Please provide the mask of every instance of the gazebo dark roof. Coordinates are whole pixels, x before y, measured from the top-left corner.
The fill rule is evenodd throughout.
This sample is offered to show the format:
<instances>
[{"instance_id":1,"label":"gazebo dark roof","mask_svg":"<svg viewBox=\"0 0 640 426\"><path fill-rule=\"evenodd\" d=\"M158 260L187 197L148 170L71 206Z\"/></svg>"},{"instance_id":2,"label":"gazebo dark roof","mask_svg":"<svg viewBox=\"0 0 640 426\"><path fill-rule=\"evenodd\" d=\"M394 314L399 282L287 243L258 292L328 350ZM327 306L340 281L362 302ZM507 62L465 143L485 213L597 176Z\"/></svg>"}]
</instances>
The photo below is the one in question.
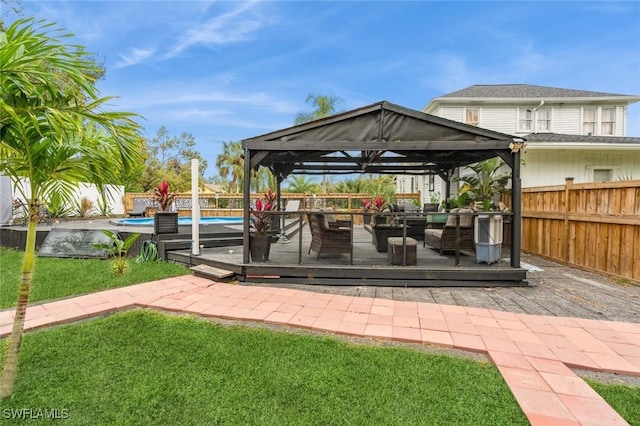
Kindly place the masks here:
<instances>
[{"instance_id":1,"label":"gazebo dark roof","mask_svg":"<svg viewBox=\"0 0 640 426\"><path fill-rule=\"evenodd\" d=\"M268 167L275 175L277 182L278 205L280 205L280 185L289 174L342 174L365 173L390 174L436 174L442 177L447 185L447 200L450 193L450 182L456 168L498 156L502 158L512 169L512 202L513 216L511 254L511 266L520 268L520 223L521 219L520 198L521 185L520 176L520 156L524 143L524 139L442 118L382 101L374 104L252 138L242 141L245 152L243 250L243 263L249 263L249 250L251 171L261 166Z\"/></svg>"},{"instance_id":2,"label":"gazebo dark roof","mask_svg":"<svg viewBox=\"0 0 640 426\"><path fill-rule=\"evenodd\" d=\"M251 152L249 168L254 169L260 166L267 166L278 175L285 177L291 174L336 174L359 173L402 174L445 174L455 168L500 155L511 166L511 147L523 139L446 119L396 105L385 101L377 103L303 124L244 140L243 147Z\"/></svg>"}]
</instances>

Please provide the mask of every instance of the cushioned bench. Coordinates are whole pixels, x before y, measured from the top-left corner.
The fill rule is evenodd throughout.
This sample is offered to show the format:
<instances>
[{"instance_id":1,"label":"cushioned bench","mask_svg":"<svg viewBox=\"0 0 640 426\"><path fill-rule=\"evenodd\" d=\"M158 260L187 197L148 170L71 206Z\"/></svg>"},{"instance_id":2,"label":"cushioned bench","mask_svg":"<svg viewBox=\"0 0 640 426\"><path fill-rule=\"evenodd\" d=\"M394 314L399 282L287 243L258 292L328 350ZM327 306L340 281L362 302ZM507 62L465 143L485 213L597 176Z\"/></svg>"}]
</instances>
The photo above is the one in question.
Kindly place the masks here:
<instances>
[{"instance_id":1,"label":"cushioned bench","mask_svg":"<svg viewBox=\"0 0 640 426\"><path fill-rule=\"evenodd\" d=\"M435 229L429 228L425 230L424 246L429 245L436 249L442 254L446 252L451 252L456 250L456 216L460 215L460 239L459 250L474 250L474 237L473 210L469 209L458 209L456 208L451 210L447 221L442 229Z\"/></svg>"}]
</instances>

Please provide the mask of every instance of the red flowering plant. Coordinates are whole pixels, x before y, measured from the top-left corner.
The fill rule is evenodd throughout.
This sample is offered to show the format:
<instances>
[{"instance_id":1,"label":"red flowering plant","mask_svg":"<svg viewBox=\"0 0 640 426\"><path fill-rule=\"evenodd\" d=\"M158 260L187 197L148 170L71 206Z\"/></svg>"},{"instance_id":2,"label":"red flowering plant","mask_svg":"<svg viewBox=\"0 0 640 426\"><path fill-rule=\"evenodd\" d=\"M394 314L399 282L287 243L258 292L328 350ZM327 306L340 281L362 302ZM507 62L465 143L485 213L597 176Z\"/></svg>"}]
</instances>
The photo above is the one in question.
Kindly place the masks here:
<instances>
[{"instance_id":1,"label":"red flowering plant","mask_svg":"<svg viewBox=\"0 0 640 426\"><path fill-rule=\"evenodd\" d=\"M267 231L270 229L272 218L271 214L269 212L275 209L276 196L270 188L262 197L255 202L255 207L250 208L251 218L251 226L257 235L267 235Z\"/></svg>"},{"instance_id":2,"label":"red flowering plant","mask_svg":"<svg viewBox=\"0 0 640 426\"><path fill-rule=\"evenodd\" d=\"M377 196L379 197L374 198L372 202L374 208L376 212L380 213L384 210L385 206L385 203L382 197L381 196Z\"/></svg>"},{"instance_id":3,"label":"red flowering plant","mask_svg":"<svg viewBox=\"0 0 640 426\"><path fill-rule=\"evenodd\" d=\"M366 213L371 209L372 205L372 201L368 199L362 199L363 212Z\"/></svg>"},{"instance_id":4,"label":"red flowering plant","mask_svg":"<svg viewBox=\"0 0 640 426\"><path fill-rule=\"evenodd\" d=\"M161 211L167 211L168 208L174 200L176 196L170 192L169 187L169 182L164 181L155 188L155 193L156 199L160 206Z\"/></svg>"}]
</instances>

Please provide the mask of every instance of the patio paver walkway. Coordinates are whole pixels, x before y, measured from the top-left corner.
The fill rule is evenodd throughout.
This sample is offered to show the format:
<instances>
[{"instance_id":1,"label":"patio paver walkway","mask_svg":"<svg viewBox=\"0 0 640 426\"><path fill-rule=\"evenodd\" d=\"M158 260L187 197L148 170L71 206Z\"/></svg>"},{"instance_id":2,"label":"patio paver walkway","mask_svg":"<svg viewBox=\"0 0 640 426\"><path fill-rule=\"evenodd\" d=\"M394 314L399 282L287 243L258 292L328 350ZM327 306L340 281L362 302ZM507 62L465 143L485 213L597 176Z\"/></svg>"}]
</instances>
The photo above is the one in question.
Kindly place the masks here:
<instances>
[{"instance_id":1,"label":"patio paver walkway","mask_svg":"<svg viewBox=\"0 0 640 426\"><path fill-rule=\"evenodd\" d=\"M572 371L570 367L589 370L640 376L640 324L561 317L525 315L481 308L327 294L286 288L232 285L187 275L30 306L27 312L25 329L30 330L96 316L133 307L143 307L233 320L254 321L364 337L434 345L487 354L499 370L532 425L627 425L626 421L614 410L585 382ZM10 334L14 310L0 311L0 338Z\"/></svg>"}]
</instances>

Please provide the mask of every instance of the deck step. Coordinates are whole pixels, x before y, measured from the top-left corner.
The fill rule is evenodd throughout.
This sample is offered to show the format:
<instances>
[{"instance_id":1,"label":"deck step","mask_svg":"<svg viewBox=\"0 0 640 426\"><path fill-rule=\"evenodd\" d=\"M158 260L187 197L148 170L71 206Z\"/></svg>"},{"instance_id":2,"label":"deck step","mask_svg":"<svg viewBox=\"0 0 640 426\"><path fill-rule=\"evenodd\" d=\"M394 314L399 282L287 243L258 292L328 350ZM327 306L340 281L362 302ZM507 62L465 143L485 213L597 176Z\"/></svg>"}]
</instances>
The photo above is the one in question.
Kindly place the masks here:
<instances>
[{"instance_id":1,"label":"deck step","mask_svg":"<svg viewBox=\"0 0 640 426\"><path fill-rule=\"evenodd\" d=\"M213 279L218 281L226 280L234 276L234 272L214 267L205 265L197 265L190 268L193 272L195 276L204 278Z\"/></svg>"}]
</instances>

